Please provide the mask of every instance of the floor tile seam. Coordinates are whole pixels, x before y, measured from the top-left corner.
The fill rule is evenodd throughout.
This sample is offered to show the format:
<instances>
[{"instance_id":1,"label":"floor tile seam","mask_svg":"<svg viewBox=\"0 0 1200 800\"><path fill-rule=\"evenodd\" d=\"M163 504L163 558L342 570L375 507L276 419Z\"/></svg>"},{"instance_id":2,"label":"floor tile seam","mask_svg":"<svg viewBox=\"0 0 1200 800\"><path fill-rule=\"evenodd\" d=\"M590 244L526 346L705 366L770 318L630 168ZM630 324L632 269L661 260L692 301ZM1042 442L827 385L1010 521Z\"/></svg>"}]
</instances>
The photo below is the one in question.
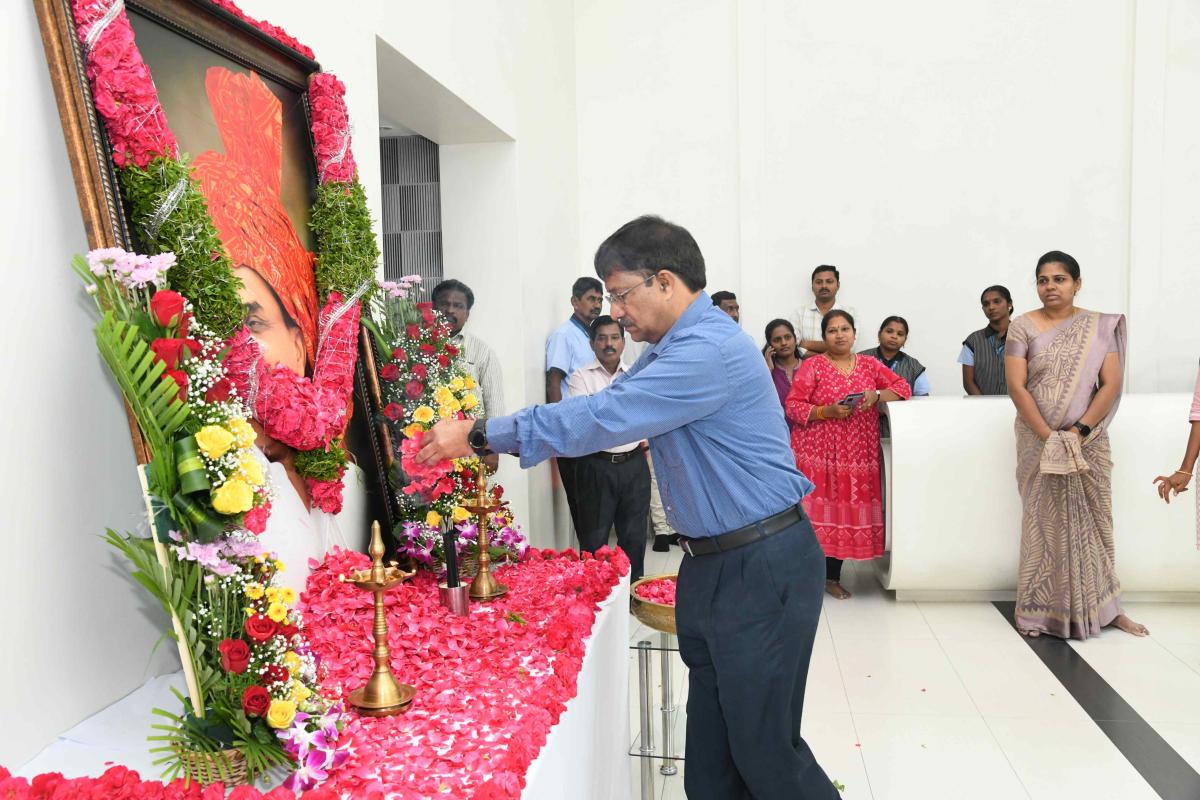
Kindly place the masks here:
<instances>
[{"instance_id":1,"label":"floor tile seam","mask_svg":"<svg viewBox=\"0 0 1200 800\"><path fill-rule=\"evenodd\" d=\"M843 695L854 735L859 758L867 785L867 791L871 800L875 797L869 770L867 765L861 738L855 718L854 711L850 701L846 680L838 652L837 641L833 633L833 626L823 606L821 613L825 619L839 679L842 685Z\"/></svg>"},{"instance_id":2,"label":"floor tile seam","mask_svg":"<svg viewBox=\"0 0 1200 800\"><path fill-rule=\"evenodd\" d=\"M996 735L971 692L958 668L941 639L937 635L920 605L916 604L922 618L934 633L934 638L971 703L993 742L1002 755L1018 783L1028 798L1032 799L1032 793L1013 763L1011 758L1007 751Z\"/></svg>"},{"instance_id":3,"label":"floor tile seam","mask_svg":"<svg viewBox=\"0 0 1200 800\"><path fill-rule=\"evenodd\" d=\"M1151 634L1150 639L1173 659L1180 662L1186 669L1200 676L1200 668L1194 666L1181 657L1160 641L1154 639ZM1077 646L1075 642L1069 642L1068 644L1074 652L1098 674L1104 677L1092 660L1086 657L1085 650ZM1140 716L1149 723L1157 722L1142 714L1122 693L1121 695L1126 703ZM1158 721L1171 722L1167 720L1156 720Z\"/></svg>"}]
</instances>

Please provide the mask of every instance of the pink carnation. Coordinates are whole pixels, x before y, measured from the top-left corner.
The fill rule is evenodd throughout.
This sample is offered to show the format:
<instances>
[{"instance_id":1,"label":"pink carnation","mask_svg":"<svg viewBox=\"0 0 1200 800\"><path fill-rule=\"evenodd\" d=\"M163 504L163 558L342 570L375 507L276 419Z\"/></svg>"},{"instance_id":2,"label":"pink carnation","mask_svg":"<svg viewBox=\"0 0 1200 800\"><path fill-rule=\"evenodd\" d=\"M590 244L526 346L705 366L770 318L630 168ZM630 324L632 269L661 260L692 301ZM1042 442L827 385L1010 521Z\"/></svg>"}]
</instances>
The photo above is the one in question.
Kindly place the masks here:
<instances>
[{"instance_id":1,"label":"pink carnation","mask_svg":"<svg viewBox=\"0 0 1200 800\"><path fill-rule=\"evenodd\" d=\"M674 577L656 579L639 585L636 590L636 594L640 599L666 606L676 606L676 593L677 583Z\"/></svg>"}]
</instances>

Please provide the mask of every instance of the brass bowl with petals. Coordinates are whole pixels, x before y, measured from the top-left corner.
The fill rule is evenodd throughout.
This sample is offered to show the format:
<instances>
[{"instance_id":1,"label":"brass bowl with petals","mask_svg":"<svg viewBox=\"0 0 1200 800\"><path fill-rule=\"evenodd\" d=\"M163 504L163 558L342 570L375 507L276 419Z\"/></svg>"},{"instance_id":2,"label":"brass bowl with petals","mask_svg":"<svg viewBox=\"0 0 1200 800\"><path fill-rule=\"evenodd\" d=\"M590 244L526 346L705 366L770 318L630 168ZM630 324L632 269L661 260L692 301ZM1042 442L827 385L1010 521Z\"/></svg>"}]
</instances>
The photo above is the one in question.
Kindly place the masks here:
<instances>
[{"instance_id":1,"label":"brass bowl with petals","mask_svg":"<svg viewBox=\"0 0 1200 800\"><path fill-rule=\"evenodd\" d=\"M636 591L641 585L662 579L678 580L678 573L646 576L636 582L630 587L631 607L632 612L637 619L650 628L673 635L677 634L675 615L675 607L661 604L641 598Z\"/></svg>"}]
</instances>

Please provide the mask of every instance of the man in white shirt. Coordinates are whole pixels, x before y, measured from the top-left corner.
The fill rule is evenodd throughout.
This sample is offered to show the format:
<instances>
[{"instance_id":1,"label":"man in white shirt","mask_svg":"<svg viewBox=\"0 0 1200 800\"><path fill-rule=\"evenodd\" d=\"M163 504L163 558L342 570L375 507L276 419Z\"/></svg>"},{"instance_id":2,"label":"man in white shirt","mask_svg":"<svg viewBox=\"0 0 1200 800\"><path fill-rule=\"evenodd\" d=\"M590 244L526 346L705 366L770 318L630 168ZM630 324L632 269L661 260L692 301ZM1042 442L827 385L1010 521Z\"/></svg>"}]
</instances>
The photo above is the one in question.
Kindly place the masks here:
<instances>
[{"instance_id":1,"label":"man in white shirt","mask_svg":"<svg viewBox=\"0 0 1200 800\"><path fill-rule=\"evenodd\" d=\"M835 266L821 265L815 268L811 276L811 283L814 300L811 306L803 307L797 312L796 323L796 334L802 357L805 358L825 352L826 348L821 329L821 322L825 314L834 309L844 310L853 317L856 313L853 307L838 302L837 298L840 287L840 273Z\"/></svg>"},{"instance_id":2,"label":"man in white shirt","mask_svg":"<svg viewBox=\"0 0 1200 800\"><path fill-rule=\"evenodd\" d=\"M433 290L431 297L435 310L444 314L450 322L451 332L449 342L462 352L467 371L479 386L481 408L476 410L475 416L479 418L500 417L506 414L503 392L503 383L500 363L489 346L482 339L463 330L475 301L473 291L463 282L449 278L437 284ZM483 460L493 472L497 468L498 456L493 454Z\"/></svg>"},{"instance_id":3,"label":"man in white shirt","mask_svg":"<svg viewBox=\"0 0 1200 800\"><path fill-rule=\"evenodd\" d=\"M576 528L581 550L592 552L607 543L610 529L616 527L617 543L631 560L631 582L642 578L650 498L650 475L643 442L635 442L574 459L578 510ZM596 395L627 370L621 359L624 348L624 330L611 316L597 317L590 327L589 332L595 359L574 371L568 381L569 396Z\"/></svg>"}]
</instances>

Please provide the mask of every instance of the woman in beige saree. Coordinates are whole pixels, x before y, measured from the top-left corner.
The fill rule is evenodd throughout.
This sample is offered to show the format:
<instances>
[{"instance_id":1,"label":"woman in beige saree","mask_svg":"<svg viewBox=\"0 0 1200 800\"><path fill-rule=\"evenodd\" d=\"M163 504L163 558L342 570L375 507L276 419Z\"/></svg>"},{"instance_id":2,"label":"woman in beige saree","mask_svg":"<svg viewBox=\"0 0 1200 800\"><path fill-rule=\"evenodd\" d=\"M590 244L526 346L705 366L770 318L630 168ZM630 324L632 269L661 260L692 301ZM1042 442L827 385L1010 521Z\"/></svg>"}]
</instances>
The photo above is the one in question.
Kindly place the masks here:
<instances>
[{"instance_id":1,"label":"woman in beige saree","mask_svg":"<svg viewBox=\"0 0 1200 800\"><path fill-rule=\"evenodd\" d=\"M1073 301L1082 284L1076 259L1056 250L1038 259L1037 288L1043 307L1015 319L1009 328L1005 357L1007 385L1016 408L1017 479L1023 510L1015 623L1025 635L1086 639L1110 624L1142 637L1149 632L1123 614L1120 603L1121 588L1116 574L1111 503L1111 453L1107 430L1120 400L1126 338L1124 317L1076 308Z\"/></svg>"}]
</instances>

